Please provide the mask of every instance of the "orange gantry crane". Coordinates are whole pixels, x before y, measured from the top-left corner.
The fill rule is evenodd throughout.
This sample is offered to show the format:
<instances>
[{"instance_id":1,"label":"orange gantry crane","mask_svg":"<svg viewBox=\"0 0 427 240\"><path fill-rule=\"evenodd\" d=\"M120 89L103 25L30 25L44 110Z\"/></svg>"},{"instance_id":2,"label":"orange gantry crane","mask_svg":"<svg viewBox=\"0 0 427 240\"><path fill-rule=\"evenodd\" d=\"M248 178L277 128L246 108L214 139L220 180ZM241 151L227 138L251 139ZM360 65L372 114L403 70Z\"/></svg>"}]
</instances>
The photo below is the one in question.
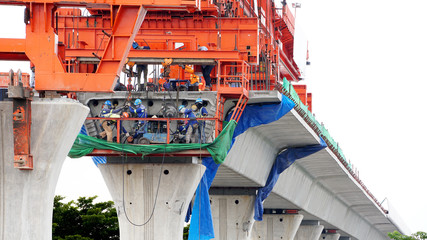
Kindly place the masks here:
<instances>
[{"instance_id":1,"label":"orange gantry crane","mask_svg":"<svg viewBox=\"0 0 427 240\"><path fill-rule=\"evenodd\" d=\"M26 24L26 39L0 39L0 60L29 60L35 67L35 90L39 91L40 96L51 96L57 93L65 94L75 92L111 92L126 62L131 61L143 64L162 63L166 57L173 59L173 64L216 64L211 74L213 81L212 89L217 91L216 133L222 129L225 101L230 98L238 100L232 119L238 120L248 101L250 90L273 90L275 85L284 77L292 81L298 81L301 72L293 59L294 19L285 2L280 8L276 8L273 0L99 0L70 1L48 0L0 0L1 5L25 5L24 20ZM32 169L32 158L29 151L30 135L29 127L31 119L14 118L14 129L20 140L15 142L15 160L17 168ZM30 101L28 96L15 96L14 109L19 109L19 115L30 116ZM149 46L149 50L132 49L133 42L143 46ZM207 47L209 51L197 51L201 45ZM25 131L17 131L25 125Z\"/></svg>"}]
</instances>

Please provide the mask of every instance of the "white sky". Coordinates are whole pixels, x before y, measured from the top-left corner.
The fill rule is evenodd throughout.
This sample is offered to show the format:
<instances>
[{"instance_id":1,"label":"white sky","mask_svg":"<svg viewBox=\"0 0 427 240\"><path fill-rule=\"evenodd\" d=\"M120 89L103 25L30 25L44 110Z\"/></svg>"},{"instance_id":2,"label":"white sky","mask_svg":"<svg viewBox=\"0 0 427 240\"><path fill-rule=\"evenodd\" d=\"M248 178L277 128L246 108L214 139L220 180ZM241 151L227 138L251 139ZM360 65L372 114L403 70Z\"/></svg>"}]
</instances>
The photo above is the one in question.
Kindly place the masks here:
<instances>
[{"instance_id":1,"label":"white sky","mask_svg":"<svg viewBox=\"0 0 427 240\"><path fill-rule=\"evenodd\" d=\"M425 154L427 130L425 126L425 115L427 80L427 35L423 24L427 23L427 0L409 0L405 1L389 0L362 0L354 1L332 0L299 0L303 7L297 10L297 20L304 30L309 42L311 66L307 68L306 80L302 82L308 84L308 90L313 93L313 111L318 121L323 122L343 150L345 155L359 171L361 179L380 202L387 198L405 221L411 231L427 231L427 204L424 202L427 194L424 189L427 160ZM67 159L60 177L56 193L67 196L67 200L75 199L79 196L88 196L99 195L102 201L111 199L99 172L89 158ZM21 9L0 7L0 37L24 37L25 31ZM18 63L0 62L0 71L7 71L12 67L17 71ZM28 67L20 66L24 71L29 72Z\"/></svg>"}]
</instances>

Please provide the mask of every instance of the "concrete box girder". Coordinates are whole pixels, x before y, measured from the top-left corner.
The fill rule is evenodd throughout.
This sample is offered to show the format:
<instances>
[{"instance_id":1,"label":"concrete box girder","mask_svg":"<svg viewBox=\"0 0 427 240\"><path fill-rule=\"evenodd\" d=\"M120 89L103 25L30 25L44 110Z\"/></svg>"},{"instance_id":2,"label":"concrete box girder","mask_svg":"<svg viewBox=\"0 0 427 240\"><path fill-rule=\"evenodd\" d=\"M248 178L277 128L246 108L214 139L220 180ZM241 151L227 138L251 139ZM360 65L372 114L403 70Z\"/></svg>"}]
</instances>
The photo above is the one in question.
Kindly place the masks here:
<instances>
[{"instance_id":1,"label":"concrete box girder","mask_svg":"<svg viewBox=\"0 0 427 240\"><path fill-rule=\"evenodd\" d=\"M342 229L345 236L351 236L355 239L387 239L386 234L372 224L378 221L376 217L388 221L385 215L366 194L355 180L350 176L345 168L328 148L308 157L299 160L284 172L273 190L274 199L270 205L269 197L263 205L270 207L274 205L279 208L290 207L296 207L303 210L302 212L308 218L322 220L321 224L329 228ZM280 149L290 146L303 146L319 143L318 138L293 109L278 121L250 129L236 138L235 144L229 153L225 162L220 168L212 186L228 186L232 185L239 187L241 183L248 187L253 180L253 186L264 185L276 155ZM375 214L366 218L350 206L364 204L372 206ZM230 183L237 178L241 181ZM357 229L362 225L363 232ZM232 176L233 173L240 176ZM377 238L371 236L382 236Z\"/></svg>"},{"instance_id":2,"label":"concrete box girder","mask_svg":"<svg viewBox=\"0 0 427 240\"><path fill-rule=\"evenodd\" d=\"M389 222L389 227L397 229L386 216L353 178L331 150L327 148L312 155L299 160L283 173L271 195L265 202L266 207L271 203L279 208L299 208L307 219L321 220L321 224L330 229L340 229L341 236L350 236L354 239L384 239L386 232L382 231L383 227L376 227L375 223ZM212 185L216 187L258 187L264 185L277 153L282 149L286 147L304 146L319 143L319 138L295 110L291 110L290 112L275 122L250 129L236 138L235 144L229 153L224 164L220 167ZM280 101L280 95L272 91L266 92L250 91L251 98L250 103L275 102ZM361 233L356 226L347 225L346 221L369 227L365 227ZM204 93L193 93L189 92L187 97L205 97ZM356 209L351 207L358 205L370 205L371 208ZM227 101L227 110L232 104ZM162 98L161 94L151 97ZM372 210L372 214L365 212ZM98 97L94 95L90 97Z\"/></svg>"}]
</instances>

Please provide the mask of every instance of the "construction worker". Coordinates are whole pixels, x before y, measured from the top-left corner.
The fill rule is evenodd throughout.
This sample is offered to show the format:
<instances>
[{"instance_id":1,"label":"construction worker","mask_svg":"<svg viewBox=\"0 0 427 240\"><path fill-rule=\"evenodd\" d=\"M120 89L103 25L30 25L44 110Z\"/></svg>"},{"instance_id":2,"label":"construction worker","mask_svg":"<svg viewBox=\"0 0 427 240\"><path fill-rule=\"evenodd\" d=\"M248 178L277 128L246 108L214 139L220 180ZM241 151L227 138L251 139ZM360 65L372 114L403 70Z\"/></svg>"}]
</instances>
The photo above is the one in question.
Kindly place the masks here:
<instances>
[{"instance_id":1,"label":"construction worker","mask_svg":"<svg viewBox=\"0 0 427 240\"><path fill-rule=\"evenodd\" d=\"M214 65L201 65L202 71L203 76L205 81L205 86L204 90L206 91L210 91L211 87L211 80L210 76L212 69L213 71ZM208 48L204 46L199 46L198 49L200 51L208 51Z\"/></svg>"},{"instance_id":2,"label":"construction worker","mask_svg":"<svg viewBox=\"0 0 427 240\"><path fill-rule=\"evenodd\" d=\"M146 108L142 103L141 99L136 99L134 102L134 107L130 106L129 107L129 112L134 116L138 118L146 118L147 116L146 112ZM141 128L145 125L145 121L139 121L135 124L134 129L142 131L143 130L139 128Z\"/></svg>"},{"instance_id":3,"label":"construction worker","mask_svg":"<svg viewBox=\"0 0 427 240\"><path fill-rule=\"evenodd\" d=\"M196 108L195 109L195 114L196 118L201 118L206 117L208 116L208 112L204 106L203 105L203 101L201 98L197 98L199 99L196 99L195 104ZM198 125L199 141L202 143L206 143L205 130L205 121L200 120L199 122L198 120Z\"/></svg>"},{"instance_id":4,"label":"construction worker","mask_svg":"<svg viewBox=\"0 0 427 240\"><path fill-rule=\"evenodd\" d=\"M137 64L137 88L136 86L137 91L143 91L141 90L147 89L148 79L148 65L144 64ZM141 80L142 72L144 75L144 81L142 86L141 84Z\"/></svg>"},{"instance_id":5,"label":"construction worker","mask_svg":"<svg viewBox=\"0 0 427 240\"><path fill-rule=\"evenodd\" d=\"M174 134L173 135L174 137L172 141L174 142L172 143L183 143L185 142L185 138L187 129L188 126L186 125L184 121L180 120L178 120L177 124L177 128Z\"/></svg>"},{"instance_id":6,"label":"construction worker","mask_svg":"<svg viewBox=\"0 0 427 240\"><path fill-rule=\"evenodd\" d=\"M186 143L191 143L189 142L196 143L195 133L198 128L198 123L196 119L196 117L193 111L193 110L185 108L184 104L183 106L182 104L178 109L179 112L184 115L185 118L190 118L190 120L188 121L186 133L185 138Z\"/></svg>"},{"instance_id":7,"label":"construction worker","mask_svg":"<svg viewBox=\"0 0 427 240\"><path fill-rule=\"evenodd\" d=\"M136 64L137 66L137 85L136 90L138 91L142 91L143 89L141 83L141 76L143 72L144 74L144 88L147 88L148 78L148 65L146 64ZM139 44L138 43L134 41L132 45L132 48L138 50L150 50L150 47L148 46L139 46Z\"/></svg>"},{"instance_id":8,"label":"construction worker","mask_svg":"<svg viewBox=\"0 0 427 240\"><path fill-rule=\"evenodd\" d=\"M112 106L111 101L107 100L104 104L100 114L100 117L107 118L120 118L120 114L124 108L120 107L115 110ZM116 121L110 120L101 120L101 124L104 130L104 131L100 133L100 135L103 139L106 135L108 142L112 142L113 136L111 125L115 124Z\"/></svg>"}]
</instances>

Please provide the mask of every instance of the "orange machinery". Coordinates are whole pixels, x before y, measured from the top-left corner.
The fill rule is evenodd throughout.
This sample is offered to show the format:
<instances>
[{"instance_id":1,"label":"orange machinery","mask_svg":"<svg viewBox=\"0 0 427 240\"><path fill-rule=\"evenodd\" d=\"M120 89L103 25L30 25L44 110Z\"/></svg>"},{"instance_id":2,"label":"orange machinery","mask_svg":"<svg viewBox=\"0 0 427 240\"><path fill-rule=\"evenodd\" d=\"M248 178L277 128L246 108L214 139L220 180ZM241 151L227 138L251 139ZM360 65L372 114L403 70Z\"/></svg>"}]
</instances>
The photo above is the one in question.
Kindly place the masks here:
<instances>
[{"instance_id":1,"label":"orange machinery","mask_svg":"<svg viewBox=\"0 0 427 240\"><path fill-rule=\"evenodd\" d=\"M162 59L166 58L181 59L244 60L251 66L250 72L254 81L268 81L262 86L258 82L253 89L273 89L274 82L285 77L297 82L300 75L297 66L293 60L294 19L287 6L276 9L272 0L258 1L258 8L253 0L236 1L196 0L189 1L173 0L160 0L150 1L144 0L124 1L76 1L38 0L34 1L20 0L16 1L0 0L0 4L14 4L25 5L26 39L0 39L0 59L17 60L30 60L35 66L36 90L41 91L73 92L80 91L107 92L111 90L125 63L127 57L141 61L145 59ZM150 51L132 50L131 45L134 40L141 45L150 45ZM207 46L209 51L197 51L198 46ZM76 7L85 7L89 14L83 15L81 9ZM178 43L183 45L178 48L173 47Z\"/></svg>"},{"instance_id":2,"label":"orange machinery","mask_svg":"<svg viewBox=\"0 0 427 240\"><path fill-rule=\"evenodd\" d=\"M78 91L111 91L114 82L120 73L125 62L130 48L137 32L140 28L148 9L153 8L161 8L173 10L180 9L190 11L194 11L200 8L200 0L113 0L100 1L92 0L81 2L82 1L34 0L29 1L25 0L1 0L0 4L19 5L26 5L24 19L26 26L26 39L0 39L0 51L3 55L1 59L18 60L30 60L35 66L36 90L45 91L73 92ZM62 53L64 48L58 41L58 33L55 27L55 14L58 8L71 7L101 8L109 9L110 22L108 38L104 46L104 50L93 72L70 72L65 65L66 61ZM13 76L9 89L9 97L13 99L14 164L16 168L26 170L33 170L33 161L30 151L31 129L31 98L30 91L21 85L13 84Z\"/></svg>"},{"instance_id":3,"label":"orange machinery","mask_svg":"<svg viewBox=\"0 0 427 240\"><path fill-rule=\"evenodd\" d=\"M21 81L24 87L30 87L30 75L27 73L22 73L22 75L21 76L17 75L19 74L13 75L13 81L16 82ZM10 73L0 72L0 88L7 88L10 83ZM19 79L20 78L22 79Z\"/></svg>"},{"instance_id":4,"label":"orange machinery","mask_svg":"<svg viewBox=\"0 0 427 240\"><path fill-rule=\"evenodd\" d=\"M223 103L230 98L239 99L233 119L238 120L248 100L248 90L273 90L276 83L284 77L297 82L301 74L293 59L294 19L287 6L276 8L273 0L113 0L85 0L81 1L37 0L0 0L0 4L25 5L26 39L0 39L0 60L29 60L35 65L35 89L43 95L53 92L64 93L87 91L92 92L110 92L127 61L143 64L161 63L165 58L173 58L173 64L216 64L212 73L214 88L218 92L216 117L219 121L223 116ZM151 50L135 50L130 47L134 41L141 45L149 45ZM25 136L20 136L29 147L29 133ZM198 51L198 46L206 46L209 51ZM22 109L30 109L28 100ZM89 14L82 14L81 8L85 8ZM221 130L221 124L217 122L217 131ZM27 157L31 157L28 151Z\"/></svg>"}]
</instances>

